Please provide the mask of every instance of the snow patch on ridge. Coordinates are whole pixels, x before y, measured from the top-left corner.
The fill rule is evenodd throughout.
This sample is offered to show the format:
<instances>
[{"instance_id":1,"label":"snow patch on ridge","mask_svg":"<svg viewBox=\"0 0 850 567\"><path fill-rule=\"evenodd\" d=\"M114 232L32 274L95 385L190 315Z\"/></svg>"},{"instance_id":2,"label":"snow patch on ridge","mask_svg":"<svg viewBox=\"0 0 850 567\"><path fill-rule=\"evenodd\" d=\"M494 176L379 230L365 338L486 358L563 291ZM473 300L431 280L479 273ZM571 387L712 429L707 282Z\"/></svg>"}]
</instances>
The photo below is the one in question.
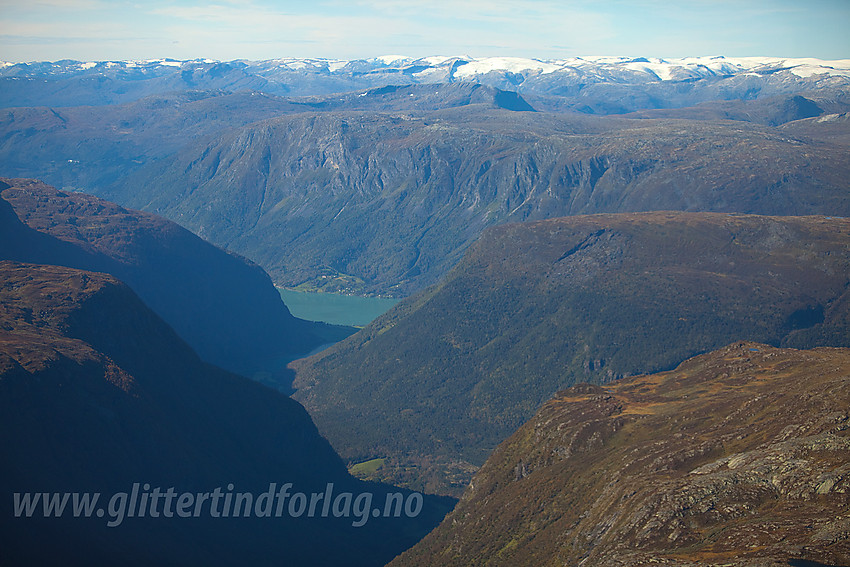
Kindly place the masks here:
<instances>
[{"instance_id":1,"label":"snow patch on ridge","mask_svg":"<svg viewBox=\"0 0 850 567\"><path fill-rule=\"evenodd\" d=\"M559 65L535 59L531 59L512 57L492 57L481 59L473 60L462 66L455 72L455 76L460 78L500 71L506 72L519 73L530 71L535 71L544 74L552 73L561 69Z\"/></svg>"}]
</instances>

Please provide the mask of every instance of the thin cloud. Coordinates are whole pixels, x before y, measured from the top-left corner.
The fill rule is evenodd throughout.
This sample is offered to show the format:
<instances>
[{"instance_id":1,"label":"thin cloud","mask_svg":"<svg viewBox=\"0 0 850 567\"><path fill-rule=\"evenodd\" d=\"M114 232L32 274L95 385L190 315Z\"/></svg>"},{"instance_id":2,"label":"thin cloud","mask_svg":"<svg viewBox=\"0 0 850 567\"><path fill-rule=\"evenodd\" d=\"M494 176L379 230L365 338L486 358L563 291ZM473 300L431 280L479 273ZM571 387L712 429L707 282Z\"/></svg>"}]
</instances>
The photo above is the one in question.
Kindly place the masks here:
<instances>
[{"instance_id":1,"label":"thin cloud","mask_svg":"<svg viewBox=\"0 0 850 567\"><path fill-rule=\"evenodd\" d=\"M46 9L52 10L57 9L77 11L84 10L95 10L104 8L110 6L110 4L101 0L37 0L23 4L18 0L0 0L0 7L5 11L11 9L22 8L27 10L36 11Z\"/></svg>"}]
</instances>

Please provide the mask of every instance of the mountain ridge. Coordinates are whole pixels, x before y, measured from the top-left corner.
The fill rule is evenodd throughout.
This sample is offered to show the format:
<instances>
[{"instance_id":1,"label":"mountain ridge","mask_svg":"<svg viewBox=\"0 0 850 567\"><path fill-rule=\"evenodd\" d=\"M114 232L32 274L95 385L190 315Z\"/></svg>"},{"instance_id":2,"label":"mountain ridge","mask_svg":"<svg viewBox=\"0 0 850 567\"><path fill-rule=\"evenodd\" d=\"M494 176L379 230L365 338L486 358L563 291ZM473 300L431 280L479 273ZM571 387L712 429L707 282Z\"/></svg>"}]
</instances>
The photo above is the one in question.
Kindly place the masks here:
<instances>
[{"instance_id":1,"label":"mountain ridge","mask_svg":"<svg viewBox=\"0 0 850 567\"><path fill-rule=\"evenodd\" d=\"M458 264L440 283L403 301L361 331L317 355L294 362L296 398L306 406L322 432L346 460L391 457L397 468L387 467L387 476L426 490L456 494L468 481L469 466L480 465L492 449L534 413L556 390L577 382L606 382L620 377L671 368L686 358L743 338L788 347L850 346L850 220L825 217L776 217L713 213L655 212L587 215L497 226L486 230Z\"/></svg>"},{"instance_id":2,"label":"mountain ridge","mask_svg":"<svg viewBox=\"0 0 850 567\"><path fill-rule=\"evenodd\" d=\"M207 360L249 376L270 365L275 357L303 354L326 341L322 336L325 327L294 318L282 302L269 277L259 266L207 243L178 225L149 213L134 211L86 194L61 192L36 180L0 179L0 213L3 217L1 259L53 264L110 273L127 283L186 340Z\"/></svg>"},{"instance_id":3,"label":"mountain ridge","mask_svg":"<svg viewBox=\"0 0 850 567\"><path fill-rule=\"evenodd\" d=\"M558 393L490 456L451 515L419 544L389 564L394 567L428 565L578 565L606 567L654 564L667 566L846 565L850 558L850 541L847 534L848 406L850 349L821 348L810 350L779 349L754 342L739 342L686 361L670 372L623 379L603 386L578 385Z\"/></svg>"},{"instance_id":4,"label":"mountain ridge","mask_svg":"<svg viewBox=\"0 0 850 567\"><path fill-rule=\"evenodd\" d=\"M439 280L486 227L505 222L527 221L578 214L676 209L767 214L832 214L850 216L850 199L846 190L846 146L793 137L776 128L735 121L645 120L508 111L472 105L422 114L350 111L294 114L261 121L185 147L174 156L145 166L97 193L106 198L171 218L217 244L247 256L264 266L278 285L293 286L317 279L317 266L364 281L360 288L344 290L351 293L405 296ZM281 249L297 248L301 254L281 254Z\"/></svg>"},{"instance_id":5,"label":"mountain ridge","mask_svg":"<svg viewBox=\"0 0 850 567\"><path fill-rule=\"evenodd\" d=\"M388 56L367 63L290 60L260 62L168 61L128 64L50 63L5 67L7 74L70 73L80 80L111 73L146 98L111 106L11 108L0 120L0 159L15 176L42 176L58 187L84 191L165 216L220 246L230 249L264 266L278 285L366 295L406 296L438 281L486 226L576 214L682 209L767 214L850 214L847 193L847 123L809 121L850 111L845 63L769 58L690 58L677 61L608 57L549 62L507 58L432 57L416 61ZM91 104L97 90L89 83L61 90ZM240 83L251 72L264 75L258 84ZM21 87L35 105L40 88ZM672 65L687 75L664 71Z\"/></svg>"}]
</instances>

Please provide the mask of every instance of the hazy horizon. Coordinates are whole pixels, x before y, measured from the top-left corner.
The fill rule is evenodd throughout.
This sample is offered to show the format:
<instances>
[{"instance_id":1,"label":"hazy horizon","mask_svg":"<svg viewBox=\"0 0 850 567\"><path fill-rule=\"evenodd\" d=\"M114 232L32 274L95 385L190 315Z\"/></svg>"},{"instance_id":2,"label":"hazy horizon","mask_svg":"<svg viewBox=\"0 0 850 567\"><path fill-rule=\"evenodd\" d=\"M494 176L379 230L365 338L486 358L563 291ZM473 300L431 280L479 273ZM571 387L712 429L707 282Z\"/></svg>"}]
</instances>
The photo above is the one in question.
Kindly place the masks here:
<instances>
[{"instance_id":1,"label":"hazy horizon","mask_svg":"<svg viewBox=\"0 0 850 567\"><path fill-rule=\"evenodd\" d=\"M804 5L790 0L766 1L696 0L685 5L673 5L655 0L624 0L608 2L533 0L467 0L462 2L386 0L288 2L223 0L214 4L154 1L143 4L97 0L39 0L34 2L0 1L0 60L19 62L71 59L82 61L172 59L259 60L292 57L339 59L367 59L387 55L405 55L413 58L437 55L466 55L471 57L510 56L544 59L611 55L671 58L719 55L730 57L757 56L834 60L850 58L850 40L845 32L850 20L850 2L839 0L815 0Z\"/></svg>"}]
</instances>

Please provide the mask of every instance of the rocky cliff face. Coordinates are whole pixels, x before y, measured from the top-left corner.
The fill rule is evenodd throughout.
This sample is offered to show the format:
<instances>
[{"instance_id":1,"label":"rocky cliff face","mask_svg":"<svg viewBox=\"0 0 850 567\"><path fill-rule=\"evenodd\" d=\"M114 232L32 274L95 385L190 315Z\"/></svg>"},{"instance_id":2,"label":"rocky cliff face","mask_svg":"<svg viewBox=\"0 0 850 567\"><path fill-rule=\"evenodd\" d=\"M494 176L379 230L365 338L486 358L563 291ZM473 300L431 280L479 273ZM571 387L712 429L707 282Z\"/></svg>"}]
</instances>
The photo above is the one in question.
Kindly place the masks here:
<instances>
[{"instance_id":1,"label":"rocky cliff face","mask_svg":"<svg viewBox=\"0 0 850 567\"><path fill-rule=\"evenodd\" d=\"M792 136L769 127L740 122L701 120L631 120L549 115L481 108L473 105L416 115L367 111L305 113L264 121L185 148L177 155L146 166L100 193L110 199L172 218L212 242L245 255L262 264L279 284L296 285L308 282L319 286L331 276L355 278L361 282L347 291L405 296L439 280L486 227L504 223L592 213L667 210L734 212L777 215L831 214L848 216L846 146Z\"/></svg>"},{"instance_id":2,"label":"rocky cliff face","mask_svg":"<svg viewBox=\"0 0 850 567\"><path fill-rule=\"evenodd\" d=\"M684 362L674 371L626 379L603 386L579 385L558 393L492 455L473 480L457 507L435 531L390 565L581 565L585 566L690 565L847 565L850 561L848 474L850 470L850 350L825 348L803 351L742 342Z\"/></svg>"},{"instance_id":3,"label":"rocky cliff face","mask_svg":"<svg viewBox=\"0 0 850 567\"><path fill-rule=\"evenodd\" d=\"M314 357L296 362L296 398L307 406L322 431L346 459L391 456L400 463L417 466L413 479L432 490L456 490L467 482L462 463L480 465L493 448L530 417L555 391L580 381L601 383L625 376L673 368L684 359L742 338L789 347L849 346L850 223L844 219L821 217L782 217L672 212L581 216L496 227L485 232L459 265L438 285L403 302L357 334ZM401 480L410 481L410 470L399 469Z\"/></svg>"},{"instance_id":4,"label":"rocky cliff face","mask_svg":"<svg viewBox=\"0 0 850 567\"><path fill-rule=\"evenodd\" d=\"M242 258L217 248L175 224L150 214L126 209L89 195L61 192L35 180L0 180L4 238L0 257L13 260L60 265L109 273L126 282L156 312L161 316L206 360L235 371L250 375L270 364L273 359L307 352L323 341L313 334L311 325L292 317L268 277L261 268Z\"/></svg>"},{"instance_id":5,"label":"rocky cliff face","mask_svg":"<svg viewBox=\"0 0 850 567\"><path fill-rule=\"evenodd\" d=\"M213 139L219 134L251 123L284 115L322 111L428 112L468 105L529 111L530 106L518 95L475 84L454 84L431 86L382 87L367 91L301 99L286 98L254 90L237 92L192 89L149 96L130 103L92 107L93 100L83 100L79 106L57 108L40 106L7 109L0 118L0 161L5 177L36 177L60 188L100 191L148 163L168 156L190 143Z\"/></svg>"},{"instance_id":6,"label":"rocky cliff face","mask_svg":"<svg viewBox=\"0 0 850 567\"><path fill-rule=\"evenodd\" d=\"M106 524L116 516L106 505L115 493L129 493L135 482L181 493L207 493L232 483L238 492L263 493L271 483L293 483L293 491L322 492L333 482L337 492L371 492L379 507L389 487L360 483L348 475L341 460L317 431L303 407L286 396L251 381L206 364L124 284L105 274L52 266L0 261L0 487L0 525L4 532L3 564L133 564L279 565L283 563L322 565L352 564L381 565L424 535L446 511L446 505L427 498L419 518L378 518L357 529L350 518L216 518L206 512L196 517L128 517L115 528ZM39 505L32 517L14 517L13 493L101 493L100 514L74 518L71 503L62 518L44 516ZM333 540L334 546L316 544Z\"/></svg>"}]
</instances>

